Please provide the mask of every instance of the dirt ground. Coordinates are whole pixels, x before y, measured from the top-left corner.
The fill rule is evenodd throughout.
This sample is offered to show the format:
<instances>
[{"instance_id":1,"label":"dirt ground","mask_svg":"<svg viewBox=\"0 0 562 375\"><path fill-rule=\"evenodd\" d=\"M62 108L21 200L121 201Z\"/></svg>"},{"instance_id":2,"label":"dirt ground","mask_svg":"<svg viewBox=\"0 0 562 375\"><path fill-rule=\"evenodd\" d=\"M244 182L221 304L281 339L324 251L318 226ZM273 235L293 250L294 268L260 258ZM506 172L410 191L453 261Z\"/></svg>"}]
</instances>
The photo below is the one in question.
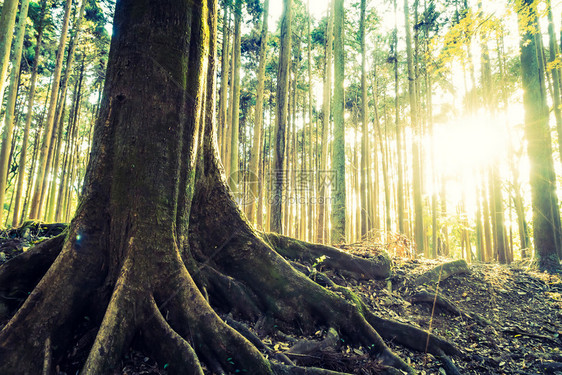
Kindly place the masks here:
<instances>
[{"instance_id":1,"label":"dirt ground","mask_svg":"<svg viewBox=\"0 0 562 375\"><path fill-rule=\"evenodd\" d=\"M322 263L308 266L311 272L323 272L338 284L350 287L380 316L417 326L449 340L461 350L462 356L451 358L462 374L562 374L562 277L527 271L524 261L507 266L475 263L468 265L468 272L455 274L438 282L438 300L448 302L434 307L435 293L434 285L420 285L418 276L452 260L443 258L435 260L394 257L392 275L389 279L360 282L346 279L335 270L323 269ZM299 358L289 357L299 364L333 368L355 374L365 375L377 373L377 361L369 357L363 347L349 347L342 338L342 343L336 352L313 354ZM59 231L58 227L50 232L39 226L24 233L5 233L0 242L0 265L22 252L34 243ZM158 364L138 350L132 349L114 374L167 374L166 364ZM389 346L416 369L421 374L447 374L439 360L431 355L410 350L390 342ZM320 340L326 336L328 329L320 329L313 337L303 338L294 333L290 335L261 336L262 341L268 345L272 353L279 352L286 353L299 339ZM376 251L372 244L365 243L345 246L343 250L367 257ZM78 360L81 356L75 348L72 355L62 359L59 368L79 368ZM424 292L424 303L416 299L416 293ZM74 374L68 370L57 370L59 375ZM75 366L66 367L73 361ZM93 332L82 331L91 336Z\"/></svg>"}]
</instances>

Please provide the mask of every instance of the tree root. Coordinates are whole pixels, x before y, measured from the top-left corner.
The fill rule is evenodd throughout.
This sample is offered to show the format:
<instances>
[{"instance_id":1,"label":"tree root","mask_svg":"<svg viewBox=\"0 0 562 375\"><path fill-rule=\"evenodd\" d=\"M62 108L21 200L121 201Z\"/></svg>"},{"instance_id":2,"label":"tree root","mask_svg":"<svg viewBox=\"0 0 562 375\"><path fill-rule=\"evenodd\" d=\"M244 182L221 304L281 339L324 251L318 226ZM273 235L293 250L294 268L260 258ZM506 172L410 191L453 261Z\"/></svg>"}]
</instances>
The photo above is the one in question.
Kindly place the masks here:
<instances>
[{"instance_id":1,"label":"tree root","mask_svg":"<svg viewBox=\"0 0 562 375\"><path fill-rule=\"evenodd\" d=\"M340 338L337 332L334 328L330 328L327 333L326 337L322 341L304 340L299 341L289 349L288 353L293 354L306 354L318 351L332 350L336 350L341 343Z\"/></svg>"},{"instance_id":2,"label":"tree root","mask_svg":"<svg viewBox=\"0 0 562 375\"><path fill-rule=\"evenodd\" d=\"M221 307L226 311L250 321L255 321L261 314L261 309L256 303L257 299L252 290L248 288L242 283L233 278L223 274L211 267L205 267L203 272L207 281L208 291L210 302L215 308L221 309Z\"/></svg>"},{"instance_id":3,"label":"tree root","mask_svg":"<svg viewBox=\"0 0 562 375\"><path fill-rule=\"evenodd\" d=\"M47 375L51 374L52 370L52 350L51 339L52 338L48 337L45 341L44 350L44 355L43 364L42 375Z\"/></svg>"},{"instance_id":4,"label":"tree root","mask_svg":"<svg viewBox=\"0 0 562 375\"><path fill-rule=\"evenodd\" d=\"M135 293L131 288L136 284L133 280L131 258L127 258L123 267L122 273L117 281L114 292L106 312L91 350L84 366L83 372L92 375L101 375L106 374L113 369L127 348L131 341L135 332L135 319L134 315L138 307L134 304L139 300L135 298Z\"/></svg>"},{"instance_id":5,"label":"tree root","mask_svg":"<svg viewBox=\"0 0 562 375\"><path fill-rule=\"evenodd\" d=\"M195 344L194 349L205 362L210 363L216 362L227 371L245 370L249 373L262 374L272 374L269 363L261 354L258 349L235 330L226 324L208 304L199 291L184 266L180 271L169 278L169 282L175 292L171 295L162 294L161 299L167 302L165 307L169 312L169 322L176 332L185 338L190 338Z\"/></svg>"},{"instance_id":6,"label":"tree root","mask_svg":"<svg viewBox=\"0 0 562 375\"><path fill-rule=\"evenodd\" d=\"M162 315L152 297L149 306L148 319L146 328L142 330L146 350L171 373L177 374L194 375L203 375L203 371L197 355L191 345L180 335L174 331Z\"/></svg>"},{"instance_id":7,"label":"tree root","mask_svg":"<svg viewBox=\"0 0 562 375\"><path fill-rule=\"evenodd\" d=\"M69 334L84 310L92 307L90 304L108 272L104 266L105 258L96 245L99 237L89 235L81 241L79 233L90 234L87 224L83 224L70 230L62 250L52 265L15 314L0 332L0 374L34 374L41 373L44 365L45 343L48 338L51 342L51 347L60 351L66 350L69 344L68 340ZM50 243L55 248L54 244L61 239L53 239ZM37 246L47 248L47 241ZM99 307L94 307L91 312L95 314ZM13 288L9 283L6 288ZM30 251L34 253L40 249Z\"/></svg>"},{"instance_id":8,"label":"tree root","mask_svg":"<svg viewBox=\"0 0 562 375\"><path fill-rule=\"evenodd\" d=\"M20 306L51 266L60 252L65 238L65 234L61 234L55 237L42 242L33 248L8 261L0 267L0 321L11 315Z\"/></svg>"},{"instance_id":9,"label":"tree root","mask_svg":"<svg viewBox=\"0 0 562 375\"><path fill-rule=\"evenodd\" d=\"M346 276L359 280L372 279L384 279L390 275L391 261L386 253L380 253L372 258L364 258L353 255L331 246L308 243L278 234L274 233L262 233L261 235L265 242L266 242L281 255L288 259L308 262L311 264L320 263L340 272Z\"/></svg>"},{"instance_id":10,"label":"tree root","mask_svg":"<svg viewBox=\"0 0 562 375\"><path fill-rule=\"evenodd\" d=\"M465 260L461 259L445 263L440 265L418 276L414 281L416 285L424 285L433 286L446 279L454 275L459 274L465 274L470 272L467 264Z\"/></svg>"}]
</instances>

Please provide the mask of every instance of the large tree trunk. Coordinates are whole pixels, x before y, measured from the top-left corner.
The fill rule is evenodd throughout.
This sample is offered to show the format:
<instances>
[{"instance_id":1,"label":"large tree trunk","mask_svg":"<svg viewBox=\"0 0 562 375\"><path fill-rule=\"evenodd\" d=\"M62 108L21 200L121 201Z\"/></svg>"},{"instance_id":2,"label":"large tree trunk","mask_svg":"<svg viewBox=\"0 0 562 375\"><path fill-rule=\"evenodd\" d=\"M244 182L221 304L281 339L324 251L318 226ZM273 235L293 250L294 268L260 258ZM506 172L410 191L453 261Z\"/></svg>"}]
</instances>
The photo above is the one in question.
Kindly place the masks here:
<instances>
[{"instance_id":1,"label":"large tree trunk","mask_svg":"<svg viewBox=\"0 0 562 375\"><path fill-rule=\"evenodd\" d=\"M375 329L392 340L443 358L445 353L459 354L450 344L416 328L374 316L357 296L333 283L329 291L305 276L283 258L326 255L338 268L363 277L388 277L389 261L354 258L334 248L311 245L276 235L260 235L251 228L234 202L218 165L214 136L216 1L177 1L118 0L103 103L94 138L80 206L66 233L42 244L0 267L0 295L27 298L21 307L0 305L15 314L0 332L0 374L48 374L78 341L90 353L80 364L82 374L110 374L134 339L171 373L203 374L203 365L212 373L339 375L343 373L286 365L267 358L259 350L266 345L234 321L227 324L217 313L231 313L236 318L254 322L261 318L270 331L296 329L314 333L320 325L335 328L349 343L361 345L380 357L381 363L413 373L409 367L389 350ZM72 332L88 321L89 333L74 341Z\"/></svg>"}]
</instances>

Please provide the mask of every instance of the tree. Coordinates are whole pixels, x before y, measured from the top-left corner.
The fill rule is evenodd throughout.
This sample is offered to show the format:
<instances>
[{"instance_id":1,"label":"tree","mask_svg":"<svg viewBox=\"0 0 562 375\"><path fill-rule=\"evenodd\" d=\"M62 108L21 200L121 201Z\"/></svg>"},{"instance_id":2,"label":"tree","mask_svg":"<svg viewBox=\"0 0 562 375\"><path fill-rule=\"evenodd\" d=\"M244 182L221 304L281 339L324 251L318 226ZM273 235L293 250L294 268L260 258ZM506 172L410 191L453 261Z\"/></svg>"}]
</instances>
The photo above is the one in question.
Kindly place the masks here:
<instances>
[{"instance_id":1,"label":"tree","mask_svg":"<svg viewBox=\"0 0 562 375\"><path fill-rule=\"evenodd\" d=\"M0 15L0 93L0 98L4 98L4 84L8 68L8 62L9 60L15 22L19 0L7 0L3 2L1 14Z\"/></svg>"},{"instance_id":2,"label":"tree","mask_svg":"<svg viewBox=\"0 0 562 375\"><path fill-rule=\"evenodd\" d=\"M412 42L409 15L409 7L408 0L404 0L404 5L406 45L408 73L408 85L410 109L411 124L413 128L414 137L412 151L413 165L412 163L413 175L413 185L414 203L415 225L414 229L416 245L420 253L423 253L425 248L424 239L423 207L420 156L420 145L418 140L420 133L418 115L418 103L416 83L416 76L414 68L414 55L412 51Z\"/></svg>"},{"instance_id":3,"label":"tree","mask_svg":"<svg viewBox=\"0 0 562 375\"><path fill-rule=\"evenodd\" d=\"M229 7L223 4L222 31L222 50L220 76L221 76L219 101L218 110L218 130L219 148L221 159L225 168L225 169L230 166L226 163L226 149L227 118L228 90L229 60L229 54L230 48L229 44L230 40L230 20L228 11Z\"/></svg>"},{"instance_id":4,"label":"tree","mask_svg":"<svg viewBox=\"0 0 562 375\"><path fill-rule=\"evenodd\" d=\"M525 130L530 167L530 181L532 197L534 244L534 262L537 268L543 271L555 272L560 269L560 259L558 253L556 228L554 210L559 210L555 189L556 185L553 163L551 138L549 129L544 76L539 75L539 63L537 53L537 45L535 32L537 24L536 2L532 0L522 0L518 3L519 7L518 12L521 30L521 68L524 93L525 123Z\"/></svg>"},{"instance_id":5,"label":"tree","mask_svg":"<svg viewBox=\"0 0 562 375\"><path fill-rule=\"evenodd\" d=\"M334 7L334 90L333 107L334 123L333 166L333 170L335 177L335 187L332 198L332 213L331 220L332 228L331 239L332 243L341 243L345 241L346 218L346 195L345 152L344 93L344 42L343 38L344 16L344 11L343 0L335 0Z\"/></svg>"},{"instance_id":6,"label":"tree","mask_svg":"<svg viewBox=\"0 0 562 375\"><path fill-rule=\"evenodd\" d=\"M254 139L249 166L251 178L255 178L249 186L251 194L247 212L249 221L253 222L256 215L255 208L256 199L258 195L258 182L257 177L259 174L259 159L261 152L263 141L262 133L263 121L263 106L265 78L266 57L268 38L268 26L269 0L265 0L262 18L262 29L260 39L258 82L256 97L255 124L254 131ZM258 204L258 210L263 209Z\"/></svg>"},{"instance_id":7,"label":"tree","mask_svg":"<svg viewBox=\"0 0 562 375\"><path fill-rule=\"evenodd\" d=\"M286 374L304 373L304 369L291 365L274 364L258 351L259 341L229 318L229 326L216 312L229 311L240 318L254 322L266 313L272 324L282 330L294 327L312 333L321 324L336 328L347 342L360 344L379 355L383 363L413 373L408 365L391 352L375 329L395 341L446 359L445 353L459 353L449 343L414 327L376 317L359 298L345 288L335 286L337 294L322 287L291 266L280 254L296 252L301 256L329 255L327 263L364 277L387 277L390 265L388 261L377 264L367 259L355 258L328 246L313 246L277 235L260 236L248 225L230 195L216 157L214 134L216 22L216 1L179 1L119 0L116 5L113 38L109 56L107 76L99 119L95 127L92 151L79 208L66 233L45 242L2 266L0 270L0 288L3 296L14 290L33 290L0 333L0 374L33 374L50 372L52 353L71 349L72 330L85 321L97 332L81 373L108 374L135 337L145 344L150 353L172 373L203 374L201 362L213 373ZM31 284L20 284L24 275L36 278ZM325 370L309 369L308 374L327 374Z\"/></svg>"},{"instance_id":8,"label":"tree","mask_svg":"<svg viewBox=\"0 0 562 375\"><path fill-rule=\"evenodd\" d=\"M366 20L366 0L361 0L360 7L360 33L361 55L361 115L362 131L361 154L361 180L360 184L361 202L362 207L361 212L361 237L366 236L367 232L371 227L371 222L372 218L368 215L370 204L370 199L369 191L371 188L370 171L369 148L368 108L366 58L366 30L365 26Z\"/></svg>"},{"instance_id":9,"label":"tree","mask_svg":"<svg viewBox=\"0 0 562 375\"><path fill-rule=\"evenodd\" d=\"M321 112L322 125L320 165L320 172L324 173L328 166L328 142L330 130L331 101L332 85L332 60L333 32L334 4L335 0L331 0L328 4L328 21L326 26L325 39L325 54L324 73L323 90L322 113ZM326 209L325 198L327 195L325 181L322 181L321 176L317 176L317 195L319 199L317 223L317 232L316 241L322 243L328 242L325 234L327 225L325 224L326 218Z\"/></svg>"},{"instance_id":10,"label":"tree","mask_svg":"<svg viewBox=\"0 0 562 375\"><path fill-rule=\"evenodd\" d=\"M393 6L394 4L395 23L394 32L392 38L392 43L391 58L394 64L394 82L395 98L394 102L395 106L396 146L397 162L397 201L398 231L402 234L406 234L405 217L405 201L404 174L404 158L402 152L403 147L402 142L403 133L400 121L399 100L399 80L398 57L398 23L397 0L394 0Z\"/></svg>"},{"instance_id":11,"label":"tree","mask_svg":"<svg viewBox=\"0 0 562 375\"><path fill-rule=\"evenodd\" d=\"M273 164L272 168L273 188L271 203L270 230L274 232L281 233L283 229L282 221L283 193L283 186L285 170L284 163L286 136L286 130L288 119L289 66L291 53L291 46L292 0L284 0L283 5L283 11L281 23L279 62L277 77L277 83L276 96L277 100L276 107L276 123L273 150Z\"/></svg>"},{"instance_id":12,"label":"tree","mask_svg":"<svg viewBox=\"0 0 562 375\"><path fill-rule=\"evenodd\" d=\"M242 18L242 0L236 0L234 9L235 17L234 39L233 52L232 86L231 97L232 115L230 125L231 130L230 149L230 170L229 177L230 187L234 192L238 192L238 187L240 175L239 158L239 127L240 118L239 114L240 106L240 82L241 48L241 38L242 32L241 28Z\"/></svg>"}]
</instances>

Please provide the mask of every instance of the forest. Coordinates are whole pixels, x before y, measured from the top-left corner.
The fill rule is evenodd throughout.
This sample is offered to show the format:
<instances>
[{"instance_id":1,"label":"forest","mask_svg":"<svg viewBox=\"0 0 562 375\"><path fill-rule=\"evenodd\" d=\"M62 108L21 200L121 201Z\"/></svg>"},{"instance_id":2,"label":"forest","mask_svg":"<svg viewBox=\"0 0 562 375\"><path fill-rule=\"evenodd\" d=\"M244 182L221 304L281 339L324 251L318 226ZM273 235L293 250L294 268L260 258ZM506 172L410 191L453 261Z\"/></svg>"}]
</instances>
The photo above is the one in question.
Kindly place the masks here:
<instances>
[{"instance_id":1,"label":"forest","mask_svg":"<svg viewBox=\"0 0 562 375\"><path fill-rule=\"evenodd\" d=\"M2 0L0 18L0 374L171 374L334 375L357 374L562 374L562 217L562 2L536 0Z\"/></svg>"}]
</instances>

